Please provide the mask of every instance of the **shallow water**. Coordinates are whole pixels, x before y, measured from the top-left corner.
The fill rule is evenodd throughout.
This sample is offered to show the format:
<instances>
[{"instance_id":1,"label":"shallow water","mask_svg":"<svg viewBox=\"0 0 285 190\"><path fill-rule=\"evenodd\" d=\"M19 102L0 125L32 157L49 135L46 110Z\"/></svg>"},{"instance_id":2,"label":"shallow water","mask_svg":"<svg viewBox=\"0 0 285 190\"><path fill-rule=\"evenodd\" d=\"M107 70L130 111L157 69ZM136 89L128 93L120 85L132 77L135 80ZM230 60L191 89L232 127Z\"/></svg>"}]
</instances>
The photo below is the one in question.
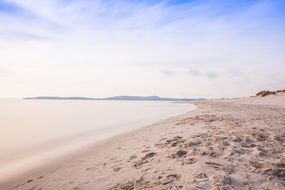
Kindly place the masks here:
<instances>
[{"instance_id":1,"label":"shallow water","mask_svg":"<svg viewBox=\"0 0 285 190\"><path fill-rule=\"evenodd\" d=\"M44 160L56 157L61 153L73 150L98 141L151 124L172 116L181 114L194 109L193 105L186 103L158 102L136 101L109 101L75 100L26 100L6 99L0 101L0 180L16 172L23 171L32 165L36 165Z\"/></svg>"}]
</instances>

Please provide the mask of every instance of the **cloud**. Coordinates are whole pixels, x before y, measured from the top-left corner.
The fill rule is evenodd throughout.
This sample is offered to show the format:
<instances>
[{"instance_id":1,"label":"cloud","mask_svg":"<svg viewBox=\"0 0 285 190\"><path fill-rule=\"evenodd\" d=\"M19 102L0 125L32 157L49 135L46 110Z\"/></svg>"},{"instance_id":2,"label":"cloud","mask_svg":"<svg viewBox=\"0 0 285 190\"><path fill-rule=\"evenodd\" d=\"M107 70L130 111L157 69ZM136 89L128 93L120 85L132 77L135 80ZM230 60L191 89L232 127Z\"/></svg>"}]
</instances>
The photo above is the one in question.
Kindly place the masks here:
<instances>
[{"instance_id":1,"label":"cloud","mask_svg":"<svg viewBox=\"0 0 285 190\"><path fill-rule=\"evenodd\" d=\"M210 71L206 73L206 76L211 79L215 79L220 77L220 76L217 72L211 71Z\"/></svg>"},{"instance_id":2,"label":"cloud","mask_svg":"<svg viewBox=\"0 0 285 190\"><path fill-rule=\"evenodd\" d=\"M220 75L218 71L209 70L204 68L200 68L200 70L196 69L190 69L188 72L190 76L195 77L202 77L206 79L215 79L221 77L221 73Z\"/></svg>"},{"instance_id":3,"label":"cloud","mask_svg":"<svg viewBox=\"0 0 285 190\"><path fill-rule=\"evenodd\" d=\"M200 76L201 74L201 72L197 70L193 69L190 69L188 72L190 76Z\"/></svg>"},{"instance_id":4,"label":"cloud","mask_svg":"<svg viewBox=\"0 0 285 190\"><path fill-rule=\"evenodd\" d=\"M175 75L175 72L172 70L161 70L161 73L165 75L165 76L169 76L170 77Z\"/></svg>"},{"instance_id":5,"label":"cloud","mask_svg":"<svg viewBox=\"0 0 285 190\"><path fill-rule=\"evenodd\" d=\"M228 93L230 88L246 78L249 82L247 92L258 86L262 86L267 72L274 73L285 70L284 62L285 26L284 1L235 1L229 0L209 1L168 1L153 0L145 1L113 0L80 1L70 0L52 0L48 1L28 0L0 0L0 37L1 67L17 71L10 79L11 92L15 92L20 88L16 84L26 80L26 91L33 92L35 81L44 84L46 89L55 89L48 81L60 80L64 84L68 84L77 76L83 81L96 81L103 86L93 89L82 84L82 88L92 94L114 92L110 90L116 83L118 94L128 93L120 90L130 87L129 94L134 91L146 94L150 92L154 94L159 90L170 96L191 96L192 91L199 91L206 94L202 87L215 91L214 86L219 86L222 88L210 96L218 96L218 94ZM64 85L58 88L65 92L82 92L70 86ZM159 85L165 83L166 77L159 77L158 73L167 76L176 76L171 78L171 85ZM212 79L228 79L226 84L220 84L218 80L214 80L216 85L212 85ZM284 81L284 75L278 72L278 81ZM192 90L186 90L185 86ZM103 96L110 94L99 94Z\"/></svg>"},{"instance_id":6,"label":"cloud","mask_svg":"<svg viewBox=\"0 0 285 190\"><path fill-rule=\"evenodd\" d=\"M15 42L24 40L22 41L34 41L43 40L47 40L48 38L44 36L42 36L35 34L27 32L20 32L12 31L10 32L0 32L2 38L4 38L3 41L7 41L10 42L14 41Z\"/></svg>"}]
</instances>

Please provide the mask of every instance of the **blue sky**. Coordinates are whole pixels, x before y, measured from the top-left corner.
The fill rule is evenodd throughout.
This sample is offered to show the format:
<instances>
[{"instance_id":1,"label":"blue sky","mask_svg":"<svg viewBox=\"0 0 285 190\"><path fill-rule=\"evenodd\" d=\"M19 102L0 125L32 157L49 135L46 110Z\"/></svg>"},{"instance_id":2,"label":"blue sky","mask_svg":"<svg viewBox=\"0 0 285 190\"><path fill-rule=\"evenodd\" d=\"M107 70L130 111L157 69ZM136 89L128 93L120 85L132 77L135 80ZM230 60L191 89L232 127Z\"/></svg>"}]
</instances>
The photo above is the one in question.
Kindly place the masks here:
<instances>
[{"instance_id":1,"label":"blue sky","mask_svg":"<svg viewBox=\"0 0 285 190\"><path fill-rule=\"evenodd\" d=\"M220 97L249 96L261 89L273 89L284 88L285 80L284 74L285 66L284 46L285 42L285 1L278 0L270 1L246 1L216 0L212 1L196 0L189 1L177 0L160 1L156 0L141 1L121 0L48 0L44 1L32 0L0 0L0 85L4 88L0 97L16 97L46 95L73 96L107 96L123 94L138 95L156 95L178 97Z\"/></svg>"}]
</instances>

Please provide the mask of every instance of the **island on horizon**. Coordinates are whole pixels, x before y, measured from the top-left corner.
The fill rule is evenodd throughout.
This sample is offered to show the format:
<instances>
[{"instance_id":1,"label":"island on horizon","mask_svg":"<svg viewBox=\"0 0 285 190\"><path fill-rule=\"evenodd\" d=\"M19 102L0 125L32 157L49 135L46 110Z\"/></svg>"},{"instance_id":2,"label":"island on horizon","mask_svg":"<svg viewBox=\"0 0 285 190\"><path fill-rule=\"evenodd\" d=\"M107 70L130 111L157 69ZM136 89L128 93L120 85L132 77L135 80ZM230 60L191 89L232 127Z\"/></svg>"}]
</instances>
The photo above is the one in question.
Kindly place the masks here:
<instances>
[{"instance_id":1,"label":"island on horizon","mask_svg":"<svg viewBox=\"0 0 285 190\"><path fill-rule=\"evenodd\" d=\"M22 99L29 100L119 100L138 101L188 101L203 100L207 100L203 98L196 98L198 99L191 98L193 99L187 98L171 98L167 97L151 96L115 96L102 98L84 97L67 97L49 96L39 96L35 97L26 97Z\"/></svg>"}]
</instances>

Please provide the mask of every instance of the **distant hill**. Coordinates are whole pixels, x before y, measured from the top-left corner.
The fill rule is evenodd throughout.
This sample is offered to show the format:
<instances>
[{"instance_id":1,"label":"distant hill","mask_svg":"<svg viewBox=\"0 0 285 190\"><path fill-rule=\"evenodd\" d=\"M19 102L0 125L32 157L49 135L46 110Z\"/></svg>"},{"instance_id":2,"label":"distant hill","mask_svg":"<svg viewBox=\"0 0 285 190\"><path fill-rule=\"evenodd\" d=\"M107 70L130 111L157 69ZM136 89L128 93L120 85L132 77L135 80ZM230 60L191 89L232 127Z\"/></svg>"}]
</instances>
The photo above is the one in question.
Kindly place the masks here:
<instances>
[{"instance_id":1,"label":"distant hill","mask_svg":"<svg viewBox=\"0 0 285 190\"><path fill-rule=\"evenodd\" d=\"M153 101L168 101L179 100L177 99L170 98L155 96L115 96L111 97L103 98L106 100L133 100L140 101L138 100Z\"/></svg>"},{"instance_id":2,"label":"distant hill","mask_svg":"<svg viewBox=\"0 0 285 190\"><path fill-rule=\"evenodd\" d=\"M30 100L36 99L45 100L96 100L95 98L83 97L64 97L48 96L40 96L36 97L27 97L23 99Z\"/></svg>"},{"instance_id":3,"label":"distant hill","mask_svg":"<svg viewBox=\"0 0 285 190\"><path fill-rule=\"evenodd\" d=\"M117 96L102 98L81 97L65 97L47 96L40 96L36 97L28 97L23 99L30 100L38 100L36 99L43 100L119 100L138 101L185 101L202 100L206 100L202 98L198 99L193 99L177 98L173 98L154 96Z\"/></svg>"}]
</instances>

